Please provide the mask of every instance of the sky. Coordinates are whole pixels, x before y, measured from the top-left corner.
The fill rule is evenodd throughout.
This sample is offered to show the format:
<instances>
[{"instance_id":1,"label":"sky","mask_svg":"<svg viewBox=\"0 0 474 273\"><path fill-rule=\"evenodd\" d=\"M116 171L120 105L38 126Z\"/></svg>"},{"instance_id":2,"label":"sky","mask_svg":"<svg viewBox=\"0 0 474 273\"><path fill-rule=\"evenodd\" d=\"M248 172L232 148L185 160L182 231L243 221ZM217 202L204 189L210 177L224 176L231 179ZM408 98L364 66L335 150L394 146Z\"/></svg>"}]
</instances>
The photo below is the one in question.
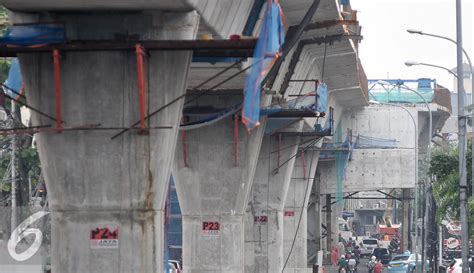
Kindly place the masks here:
<instances>
[{"instance_id":1,"label":"sky","mask_svg":"<svg viewBox=\"0 0 474 273\"><path fill-rule=\"evenodd\" d=\"M450 69L456 67L456 45L448 41L430 37L406 33L406 29L418 29L424 32L449 37L456 40L456 0L351 0L351 7L358 11L358 19L362 28L363 39L359 48L360 59L369 79L408 79L429 78L436 79L438 83L453 91L454 78L446 71L439 69L421 66L406 67L404 63L408 60L439 65ZM463 38L463 46L474 63L474 19L470 17L474 16L474 0L462 0Z\"/></svg>"}]
</instances>

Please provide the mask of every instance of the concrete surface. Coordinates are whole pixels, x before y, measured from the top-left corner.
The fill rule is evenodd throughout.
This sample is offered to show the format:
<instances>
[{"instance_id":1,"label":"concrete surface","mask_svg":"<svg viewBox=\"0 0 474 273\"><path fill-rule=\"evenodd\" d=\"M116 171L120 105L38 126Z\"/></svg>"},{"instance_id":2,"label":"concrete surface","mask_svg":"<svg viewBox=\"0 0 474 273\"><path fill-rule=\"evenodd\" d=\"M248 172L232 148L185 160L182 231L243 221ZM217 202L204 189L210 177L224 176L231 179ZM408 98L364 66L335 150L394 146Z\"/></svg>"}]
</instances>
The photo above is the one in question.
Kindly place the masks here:
<instances>
[{"instance_id":1,"label":"concrete surface","mask_svg":"<svg viewBox=\"0 0 474 273\"><path fill-rule=\"evenodd\" d=\"M41 133L36 136L44 176L49 190L49 202L52 213L52 272L72 273L81 272L163 272L163 211L170 173L171 162L174 152L182 108L182 100L150 119L149 126L172 126L169 130L151 130L149 136L138 135L136 131L128 132L113 141L111 137L118 131L75 131L58 133ZM139 119L138 106L135 57L134 53L114 52L77 52L64 55L61 62L62 98L61 102L64 127L97 124L106 127L127 127ZM105 15L83 14L66 14L51 18L38 18L42 20L51 19L63 21L69 27L68 38L95 39L109 39L117 33L125 34L136 33L149 39L194 39L197 32L199 17L195 12L185 13L156 13L143 14L113 14ZM149 91L148 95L150 111L170 101L184 92L191 52L151 52L149 59ZM26 54L19 57L31 105L55 116L55 104L52 56L48 54ZM104 225L118 228L119 246L115 249L91 249L90 241L91 231ZM53 124L50 120L33 113L33 125Z\"/></svg>"},{"instance_id":2,"label":"concrete surface","mask_svg":"<svg viewBox=\"0 0 474 273\"><path fill-rule=\"evenodd\" d=\"M352 160L347 164L346 169L345 178L343 182L343 192L368 191L398 188L414 188L415 182L415 151L406 149L362 149L360 150L354 150L352 154ZM320 162L320 169L322 185L321 194L336 193L336 167L334 161Z\"/></svg>"},{"instance_id":3,"label":"concrete surface","mask_svg":"<svg viewBox=\"0 0 474 273\"><path fill-rule=\"evenodd\" d=\"M282 137L280 141L278 134L270 136L265 136L262 142L255 176L252 188L252 193L246 216L245 227L245 272L251 273L266 272L281 272L284 261L283 253L284 233L283 221L284 215L284 206L293 171L293 167L296 160L294 156L297 152L300 139L299 137ZM287 129L291 131L301 131L304 122L299 121ZM285 149L282 147L290 147ZM283 163L289 160L286 164Z\"/></svg>"},{"instance_id":4,"label":"concrete surface","mask_svg":"<svg viewBox=\"0 0 474 273\"><path fill-rule=\"evenodd\" d=\"M213 34L214 38L221 38L226 39L233 34L241 34L246 23L249 14L253 5L254 0L152 0L90 0L86 1L70 0L51 0L47 1L25 0L0 0L0 4L14 11L31 12L42 12L47 11L58 12L85 11L108 12L112 10L117 11L133 11L137 12L142 11L189 12L194 10L198 12L201 18L201 27L200 32Z\"/></svg>"},{"instance_id":5,"label":"concrete surface","mask_svg":"<svg viewBox=\"0 0 474 273\"><path fill-rule=\"evenodd\" d=\"M176 151L173 169L173 174L183 217L183 271L190 273L220 272L231 273L237 273L244 272L244 215L253 181L265 125L265 120L261 120L261 126L249 133L240 122L237 147L238 161L234 161L234 122L231 116L209 126L193 130L186 131L186 141L182 142L182 134ZM217 96L209 95L190 105L226 107L240 102L239 98L231 96ZM204 222L218 222L221 228L215 233L203 231ZM186 147L186 166L184 162L183 147ZM267 105L270 101L264 97L262 101L263 105Z\"/></svg>"},{"instance_id":6,"label":"concrete surface","mask_svg":"<svg viewBox=\"0 0 474 273\"><path fill-rule=\"evenodd\" d=\"M285 204L284 231L284 243L283 258L286 259L289 255L288 263L285 269L291 270L292 269L297 270L305 268L308 263L308 252L307 248L308 234L308 205L312 187L313 187L314 177L318 163L319 156L319 152L311 151L307 151L305 154L297 159L294 167L290 185ZM298 222L301 216L301 223ZM294 245L292 245L294 240Z\"/></svg>"}]
</instances>

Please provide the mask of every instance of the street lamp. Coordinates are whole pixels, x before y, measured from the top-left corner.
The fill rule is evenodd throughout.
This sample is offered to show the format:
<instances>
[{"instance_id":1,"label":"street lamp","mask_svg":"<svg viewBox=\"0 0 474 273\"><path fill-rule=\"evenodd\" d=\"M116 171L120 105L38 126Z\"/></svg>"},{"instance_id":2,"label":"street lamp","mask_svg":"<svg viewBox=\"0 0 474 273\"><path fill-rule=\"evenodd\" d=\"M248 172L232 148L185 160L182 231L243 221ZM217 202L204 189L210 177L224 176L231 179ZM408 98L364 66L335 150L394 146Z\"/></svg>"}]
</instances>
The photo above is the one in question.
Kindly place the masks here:
<instances>
[{"instance_id":1,"label":"street lamp","mask_svg":"<svg viewBox=\"0 0 474 273\"><path fill-rule=\"evenodd\" d=\"M429 128L428 137L427 156L428 162L431 162L431 150L432 126L433 122L432 121L432 112L430 107L428 103L424 97L417 91L408 87L409 86L403 86L405 89L414 93L421 98L428 110L429 114ZM414 226L416 226L415 241L415 256L416 264L418 264L418 250L417 252L418 242L417 229L417 225ZM418 222L418 214L417 199L415 202L415 208L416 206L415 213L416 217L415 218L417 224ZM425 263L425 256L423 251L422 256L422 272L424 271ZM377 82L382 85L386 85L397 86L399 85L394 85L390 83L382 81ZM425 225L425 219L423 219L423 227L427 226ZM430 178L429 184L431 185L431 180ZM418 194L415 194L415 199L417 195ZM418 164L418 162L415 163Z\"/></svg>"},{"instance_id":2,"label":"street lamp","mask_svg":"<svg viewBox=\"0 0 474 273\"><path fill-rule=\"evenodd\" d=\"M406 60L405 65L409 67L414 66L426 66L433 67L437 68L442 69L453 75L454 77L458 78L458 75L451 70L445 67L437 65L432 64L424 63L413 61L407 61Z\"/></svg>"},{"instance_id":3,"label":"street lamp","mask_svg":"<svg viewBox=\"0 0 474 273\"><path fill-rule=\"evenodd\" d=\"M456 0L456 41L446 37L431 34L427 34L420 31L411 31L410 33L425 35L447 40L456 44L457 54L457 72L460 77L457 82L458 92L458 128L459 134L458 138L459 158L459 188L460 208L462 248L461 254L462 258L462 273L469 273L468 263L469 247L468 239L469 235L468 230L467 213L467 197L466 160L465 156L466 150L466 117L464 114L464 93L465 95L463 76L463 58L462 54L466 55L470 67L472 80L474 85L474 76L472 63L467 53L462 47L462 4L461 0ZM474 96L470 95L474 102ZM474 162L471 167L474 169ZM474 182L472 186L474 190Z\"/></svg>"},{"instance_id":4,"label":"street lamp","mask_svg":"<svg viewBox=\"0 0 474 273\"><path fill-rule=\"evenodd\" d=\"M465 49L461 47L461 49L468 62L470 71L471 73L471 106L474 106L474 68L469 55L467 53ZM456 41L448 37L437 35L436 34L424 33L423 31L414 29L408 29L407 32L411 34L416 34L426 36L433 37L441 39L446 40L457 45ZM474 175L474 141L472 141L471 144L472 151L472 155L471 155L473 159L471 169L472 167L472 172ZM474 197L474 179L471 178L472 194L473 199ZM455 75L458 80L459 82L459 80L463 81L464 78L463 75L460 75L460 79ZM474 126L471 126L472 132L473 138L474 136ZM451 70L448 71L452 72Z\"/></svg>"},{"instance_id":5,"label":"street lamp","mask_svg":"<svg viewBox=\"0 0 474 273\"><path fill-rule=\"evenodd\" d=\"M431 138L433 131L433 115L430 106L424 97L419 92L414 89L412 89L405 85L404 87L405 89L414 93L423 100L423 102L428 110L429 116L429 124L428 139L427 156L428 162L431 162ZM416 226L415 233L415 260L418 265L418 205L418 201L416 198L417 194L415 194L415 217L416 223L415 228ZM425 251L423 248L422 256L421 271L424 272L425 270ZM394 85L387 82L382 81L378 81L379 84L384 85ZM412 62L406 62L405 64L408 66L414 65L420 63ZM426 225L424 217L422 223L424 232ZM425 235L423 237L423 241L426 241ZM431 178L428 184L431 185ZM428 208L426 207L424 211ZM426 235L427 233L423 234Z\"/></svg>"}]
</instances>

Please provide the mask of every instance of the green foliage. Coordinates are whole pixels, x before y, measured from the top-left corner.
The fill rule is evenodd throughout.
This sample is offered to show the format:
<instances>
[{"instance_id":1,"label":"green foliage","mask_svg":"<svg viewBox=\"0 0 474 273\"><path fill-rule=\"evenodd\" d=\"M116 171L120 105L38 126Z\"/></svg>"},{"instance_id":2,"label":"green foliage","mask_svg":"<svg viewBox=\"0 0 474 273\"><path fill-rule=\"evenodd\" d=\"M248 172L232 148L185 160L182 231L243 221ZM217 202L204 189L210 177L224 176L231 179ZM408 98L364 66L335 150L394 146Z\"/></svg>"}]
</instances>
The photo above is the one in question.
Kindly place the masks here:
<instances>
[{"instance_id":1,"label":"green foliage","mask_svg":"<svg viewBox=\"0 0 474 273\"><path fill-rule=\"evenodd\" d=\"M37 184L39 182L41 170L39 158L38 153L36 148L35 148L27 147L29 148L24 148L19 151L19 159L25 167L30 172L28 173L31 177L33 186Z\"/></svg>"},{"instance_id":2,"label":"green foliage","mask_svg":"<svg viewBox=\"0 0 474 273\"><path fill-rule=\"evenodd\" d=\"M33 188L39 181L41 172L39 157L36 148L27 147L29 148L22 148L16 153L18 162L21 162L28 171L28 174L31 178ZM10 179L11 177L10 173L5 173L10 170L8 169L11 159L10 150L4 152L0 159L0 179L7 178L5 179ZM0 190L7 192L11 191L11 184L9 180L7 183L0 184Z\"/></svg>"},{"instance_id":3,"label":"green foliage","mask_svg":"<svg viewBox=\"0 0 474 273\"><path fill-rule=\"evenodd\" d=\"M460 213L459 182L458 151L456 147L450 147L449 152L444 154L442 151L436 151L433 156L430 164L429 173L435 178L433 184L433 193L437 206L437 213L436 217L438 222L440 222L448 216L454 219L459 219ZM474 199L470 196L472 196L470 183L472 175L471 162L472 162L471 143L468 143L468 150L466 154L467 168L468 194L469 198L468 203L468 214L470 225L470 232L471 236L474 236L474 208Z\"/></svg>"},{"instance_id":4,"label":"green foliage","mask_svg":"<svg viewBox=\"0 0 474 273\"><path fill-rule=\"evenodd\" d=\"M0 6L0 36L3 36L8 26L8 21L7 10L3 7ZM0 82L3 83L6 79L10 66L10 59L6 58L0 60Z\"/></svg>"},{"instance_id":5,"label":"green foliage","mask_svg":"<svg viewBox=\"0 0 474 273\"><path fill-rule=\"evenodd\" d=\"M10 69L11 64L11 60L8 58L4 58L6 59L0 59L0 83L4 83L8 76L8 73Z\"/></svg>"}]
</instances>

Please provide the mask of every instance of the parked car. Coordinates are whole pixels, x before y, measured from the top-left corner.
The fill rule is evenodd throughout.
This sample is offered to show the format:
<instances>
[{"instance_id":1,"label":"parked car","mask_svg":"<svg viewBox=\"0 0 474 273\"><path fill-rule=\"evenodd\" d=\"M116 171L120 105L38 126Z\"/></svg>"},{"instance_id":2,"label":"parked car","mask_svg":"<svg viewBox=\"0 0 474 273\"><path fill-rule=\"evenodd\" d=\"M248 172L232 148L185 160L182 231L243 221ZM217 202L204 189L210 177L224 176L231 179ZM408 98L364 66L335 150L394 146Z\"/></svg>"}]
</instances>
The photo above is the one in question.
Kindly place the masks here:
<instances>
[{"instance_id":1,"label":"parked car","mask_svg":"<svg viewBox=\"0 0 474 273\"><path fill-rule=\"evenodd\" d=\"M371 254L371 256L375 256L376 258L380 260L383 265L387 265L390 261L391 260L391 256L387 248L374 248Z\"/></svg>"},{"instance_id":2,"label":"parked car","mask_svg":"<svg viewBox=\"0 0 474 273\"><path fill-rule=\"evenodd\" d=\"M393 258L389 263L388 268L388 272L405 272L409 273L414 272L414 271L416 267L421 268L421 261L422 263L421 255L418 255L418 263L416 263L416 258L415 254L401 254L403 255L398 255L393 257ZM425 265L428 270L429 270L429 263L427 260Z\"/></svg>"},{"instance_id":3,"label":"parked car","mask_svg":"<svg viewBox=\"0 0 474 273\"><path fill-rule=\"evenodd\" d=\"M361 245L361 257L369 256L372 254L373 250L374 249L380 246L378 240L374 238L370 238L366 239L363 239L360 245Z\"/></svg>"},{"instance_id":4,"label":"parked car","mask_svg":"<svg viewBox=\"0 0 474 273\"><path fill-rule=\"evenodd\" d=\"M447 269L447 273L462 273L462 259L456 258L458 259L454 259L453 261ZM469 262L472 262L472 258L471 259L470 257ZM469 272L472 272L471 268Z\"/></svg>"}]
</instances>

